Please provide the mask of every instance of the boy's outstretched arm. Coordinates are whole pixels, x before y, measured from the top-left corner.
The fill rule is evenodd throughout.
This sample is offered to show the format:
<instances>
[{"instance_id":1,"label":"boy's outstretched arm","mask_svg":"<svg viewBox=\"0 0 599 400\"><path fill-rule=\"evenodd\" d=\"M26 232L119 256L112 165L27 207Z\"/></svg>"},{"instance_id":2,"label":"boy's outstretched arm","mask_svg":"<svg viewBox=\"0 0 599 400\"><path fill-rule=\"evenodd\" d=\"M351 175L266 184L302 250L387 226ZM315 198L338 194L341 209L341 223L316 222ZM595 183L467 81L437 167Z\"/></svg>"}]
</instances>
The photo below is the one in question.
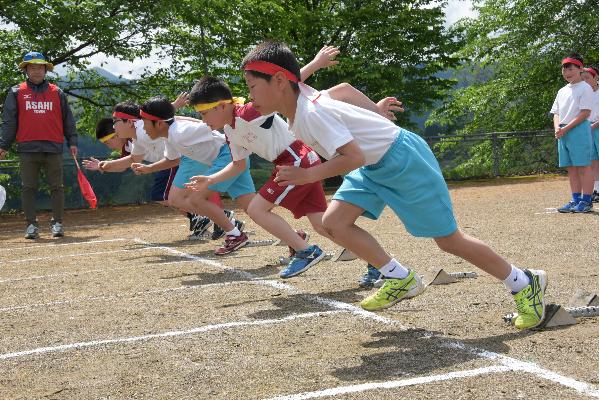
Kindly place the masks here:
<instances>
[{"instance_id":1,"label":"boy's outstretched arm","mask_svg":"<svg viewBox=\"0 0 599 400\"><path fill-rule=\"evenodd\" d=\"M320 181L326 178L345 174L364 165L365 161L364 154L354 139L346 144L336 149L338 156L319 165L308 168L304 168L292 166L277 166L277 173L274 181L280 185L278 186L299 185Z\"/></svg>"},{"instance_id":2,"label":"boy's outstretched arm","mask_svg":"<svg viewBox=\"0 0 599 400\"><path fill-rule=\"evenodd\" d=\"M391 120L397 120L393 112L403 112L404 110L400 101L393 97L388 97L384 98L377 103L375 103L367 96L359 90L355 88L349 83L342 83L328 89L327 92L332 99L345 102L379 114Z\"/></svg>"},{"instance_id":3,"label":"boy's outstretched arm","mask_svg":"<svg viewBox=\"0 0 599 400\"><path fill-rule=\"evenodd\" d=\"M132 163L131 168L136 175L148 174L162 170L164 170L175 167L175 166L179 165L180 158L175 159L171 160L167 158L164 158L152 164Z\"/></svg>"},{"instance_id":4,"label":"boy's outstretched arm","mask_svg":"<svg viewBox=\"0 0 599 400\"><path fill-rule=\"evenodd\" d=\"M246 167L246 159L242 159L240 160L231 162L221 170L211 175L205 176L200 175L191 177L189 183L185 183L185 187L195 191L200 191L207 188L212 185L223 182L236 176L243 172Z\"/></svg>"},{"instance_id":5,"label":"boy's outstretched arm","mask_svg":"<svg viewBox=\"0 0 599 400\"><path fill-rule=\"evenodd\" d=\"M329 67L335 65L339 63L339 61L333 59L341 52L338 48L334 46L323 46L319 52L316 55L313 60L308 63L308 64L301 68L301 81L303 82L309 78L315 72L320 69Z\"/></svg>"}]
</instances>

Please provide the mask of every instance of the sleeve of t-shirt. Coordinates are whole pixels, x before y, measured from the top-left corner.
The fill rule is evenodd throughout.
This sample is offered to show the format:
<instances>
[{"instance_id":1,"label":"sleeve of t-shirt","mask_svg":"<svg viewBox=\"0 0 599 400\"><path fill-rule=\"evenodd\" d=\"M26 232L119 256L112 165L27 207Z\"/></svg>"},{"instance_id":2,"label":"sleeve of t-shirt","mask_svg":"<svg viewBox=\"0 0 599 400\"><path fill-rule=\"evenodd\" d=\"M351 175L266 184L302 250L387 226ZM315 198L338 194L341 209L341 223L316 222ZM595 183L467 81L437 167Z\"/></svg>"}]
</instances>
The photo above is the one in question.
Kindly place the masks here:
<instances>
[{"instance_id":1,"label":"sleeve of t-shirt","mask_svg":"<svg viewBox=\"0 0 599 400\"><path fill-rule=\"evenodd\" d=\"M143 143L137 140L131 142L131 152L130 150L131 155L135 155L144 156L148 150L143 144Z\"/></svg>"},{"instance_id":2,"label":"sleeve of t-shirt","mask_svg":"<svg viewBox=\"0 0 599 400\"><path fill-rule=\"evenodd\" d=\"M317 143L328 153L325 158L331 158L337 151L337 149L352 141L354 139L347 127L340 121L336 119L331 115L325 112L324 109L317 109L309 111L301 117L299 121L295 121L294 128L299 128L302 132L298 135L307 145Z\"/></svg>"},{"instance_id":3,"label":"sleeve of t-shirt","mask_svg":"<svg viewBox=\"0 0 599 400\"><path fill-rule=\"evenodd\" d=\"M233 161L238 161L249 157L252 153L253 152L245 148L234 143L228 142L229 148L230 148L231 156Z\"/></svg>"},{"instance_id":4,"label":"sleeve of t-shirt","mask_svg":"<svg viewBox=\"0 0 599 400\"><path fill-rule=\"evenodd\" d=\"M253 120L257 118L262 115L253 107L253 102L244 105L236 108L235 113L236 116L241 118L248 122Z\"/></svg>"},{"instance_id":5,"label":"sleeve of t-shirt","mask_svg":"<svg viewBox=\"0 0 599 400\"><path fill-rule=\"evenodd\" d=\"M592 110L593 102L593 90L589 85L587 89L585 86L585 89L582 94L580 100L580 109L583 110Z\"/></svg>"},{"instance_id":6,"label":"sleeve of t-shirt","mask_svg":"<svg viewBox=\"0 0 599 400\"><path fill-rule=\"evenodd\" d=\"M164 156L169 160L173 160L177 159L181 157L180 153L174 148L172 144L171 144L167 141L165 141L165 147Z\"/></svg>"},{"instance_id":7,"label":"sleeve of t-shirt","mask_svg":"<svg viewBox=\"0 0 599 400\"><path fill-rule=\"evenodd\" d=\"M559 114L559 109L558 100L559 92L557 96L556 94L556 97L550 111L551 114Z\"/></svg>"}]
</instances>

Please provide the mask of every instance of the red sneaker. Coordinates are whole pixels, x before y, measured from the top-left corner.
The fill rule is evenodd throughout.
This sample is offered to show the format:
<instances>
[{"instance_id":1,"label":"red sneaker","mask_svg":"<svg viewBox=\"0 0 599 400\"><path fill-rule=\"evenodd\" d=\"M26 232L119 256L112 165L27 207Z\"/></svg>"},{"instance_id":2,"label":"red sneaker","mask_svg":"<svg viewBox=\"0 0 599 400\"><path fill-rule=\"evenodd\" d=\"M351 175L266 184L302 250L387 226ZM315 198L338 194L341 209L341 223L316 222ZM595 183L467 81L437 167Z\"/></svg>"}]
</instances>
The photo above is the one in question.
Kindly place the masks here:
<instances>
[{"instance_id":1,"label":"red sneaker","mask_svg":"<svg viewBox=\"0 0 599 400\"><path fill-rule=\"evenodd\" d=\"M231 235L226 237L224 244L219 248L215 250L215 255L223 255L228 254L246 245L248 241L247 235L243 231L239 236L235 236Z\"/></svg>"},{"instance_id":2,"label":"red sneaker","mask_svg":"<svg viewBox=\"0 0 599 400\"><path fill-rule=\"evenodd\" d=\"M307 242L309 239L309 234L304 231L300 229L299 228L296 232L303 240ZM289 257L290 259L294 257L296 252L293 248L289 246Z\"/></svg>"}]
</instances>

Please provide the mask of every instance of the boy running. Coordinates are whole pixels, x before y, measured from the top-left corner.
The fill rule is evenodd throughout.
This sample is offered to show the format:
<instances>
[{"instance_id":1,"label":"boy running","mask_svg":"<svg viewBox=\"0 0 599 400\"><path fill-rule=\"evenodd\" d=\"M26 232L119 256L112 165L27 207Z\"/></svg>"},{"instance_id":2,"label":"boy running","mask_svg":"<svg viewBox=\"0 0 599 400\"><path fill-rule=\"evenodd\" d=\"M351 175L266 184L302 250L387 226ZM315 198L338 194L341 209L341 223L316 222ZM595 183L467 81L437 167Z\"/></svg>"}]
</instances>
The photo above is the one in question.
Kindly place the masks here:
<instances>
[{"instance_id":1,"label":"boy running","mask_svg":"<svg viewBox=\"0 0 599 400\"><path fill-rule=\"evenodd\" d=\"M177 206L187 211L205 215L226 231L225 243L215 251L216 256L228 254L244 246L248 240L247 235L242 231L243 225L237 226L224 214L220 208L210 201L215 192L227 192L233 200L237 200L245 211L256 192L249 171L249 161L245 170L230 179L203 189L197 194L184 186L193 175L213 174L223 168L232 160L223 134L212 130L203 122L189 118L175 119L175 107L164 97L155 97L150 99L141 107L140 114L144 129L152 140L164 140L165 144L164 157L150 165L132 164L132 169L137 173L147 173L162 170L179 163L179 168L173 181L173 195L177 200Z\"/></svg>"},{"instance_id":2,"label":"boy running","mask_svg":"<svg viewBox=\"0 0 599 400\"><path fill-rule=\"evenodd\" d=\"M294 55L287 46L277 42L265 42L254 48L243 60L242 67L255 108L263 114L279 112L288 118L290 131L329 160L319 165L306 169L287 166L280 167L275 180L281 185L301 185L348 172L323 217L323 225L335 242L348 249L380 270L384 278L384 284L378 291L361 302L362 308L373 311L387 308L402 300L416 296L425 290L420 277L391 257L369 233L354 224L361 214L376 220L388 204L413 236L432 237L441 249L467 260L503 282L513 294L519 314L514 323L518 329L537 327L544 320L547 277L544 271L522 270L510 264L482 242L465 234L458 229L453 213L449 193L438 164L428 145L417 135L398 127L377 113L329 98L300 82L300 70Z\"/></svg>"}]
</instances>

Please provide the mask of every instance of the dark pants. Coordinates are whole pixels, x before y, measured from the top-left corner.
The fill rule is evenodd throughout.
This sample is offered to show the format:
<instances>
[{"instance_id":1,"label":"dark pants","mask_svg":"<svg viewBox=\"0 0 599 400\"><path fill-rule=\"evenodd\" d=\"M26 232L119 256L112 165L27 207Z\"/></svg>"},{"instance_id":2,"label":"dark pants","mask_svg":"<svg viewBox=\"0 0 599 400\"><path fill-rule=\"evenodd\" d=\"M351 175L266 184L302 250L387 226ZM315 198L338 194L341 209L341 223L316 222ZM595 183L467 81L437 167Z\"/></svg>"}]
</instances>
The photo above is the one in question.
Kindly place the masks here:
<instances>
[{"instance_id":1,"label":"dark pants","mask_svg":"<svg viewBox=\"0 0 599 400\"><path fill-rule=\"evenodd\" d=\"M53 220L57 222L62 222L64 207L64 189L63 180L62 157L62 153L20 153L20 170L22 182L22 207L26 217L28 225L37 223L36 216L35 198L38 188L40 170L43 168L48 183L50 188L52 204Z\"/></svg>"}]
</instances>

